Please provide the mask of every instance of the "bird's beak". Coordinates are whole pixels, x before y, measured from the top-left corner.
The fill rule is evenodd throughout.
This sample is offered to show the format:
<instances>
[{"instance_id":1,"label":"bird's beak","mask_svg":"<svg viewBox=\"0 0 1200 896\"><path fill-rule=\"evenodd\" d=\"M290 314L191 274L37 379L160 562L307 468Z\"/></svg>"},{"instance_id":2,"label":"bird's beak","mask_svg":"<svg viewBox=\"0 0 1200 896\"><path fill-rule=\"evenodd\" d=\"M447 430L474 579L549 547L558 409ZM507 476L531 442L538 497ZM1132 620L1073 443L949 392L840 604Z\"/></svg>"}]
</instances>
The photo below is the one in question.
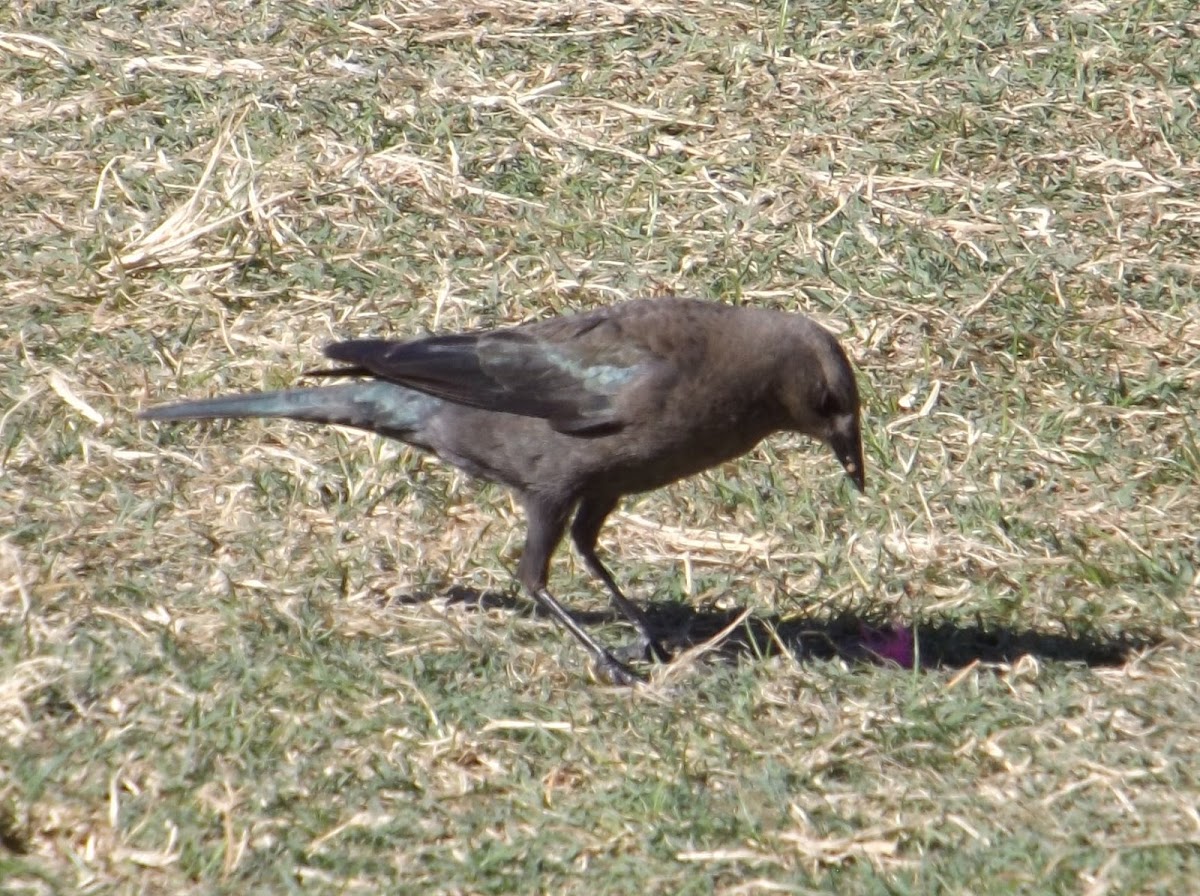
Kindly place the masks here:
<instances>
[{"instance_id":1,"label":"bird's beak","mask_svg":"<svg viewBox=\"0 0 1200 896\"><path fill-rule=\"evenodd\" d=\"M845 424L835 427L829 438L829 444L851 480L860 492L865 491L865 470L859 421L855 418L850 418Z\"/></svg>"}]
</instances>

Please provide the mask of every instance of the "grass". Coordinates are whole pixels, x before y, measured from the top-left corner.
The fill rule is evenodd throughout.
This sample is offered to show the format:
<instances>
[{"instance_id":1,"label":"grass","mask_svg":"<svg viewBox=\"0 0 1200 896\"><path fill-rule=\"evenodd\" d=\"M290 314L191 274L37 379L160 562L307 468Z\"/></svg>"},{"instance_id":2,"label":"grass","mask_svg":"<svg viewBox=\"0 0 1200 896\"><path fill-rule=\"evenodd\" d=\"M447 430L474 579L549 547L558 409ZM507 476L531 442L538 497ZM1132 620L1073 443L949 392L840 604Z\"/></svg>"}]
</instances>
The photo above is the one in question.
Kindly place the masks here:
<instances>
[{"instance_id":1,"label":"grass","mask_svg":"<svg viewBox=\"0 0 1200 896\"><path fill-rule=\"evenodd\" d=\"M641 3L137 3L109 4L17 2L0 11L0 240L5 312L0 318L0 886L5 893L1012 893L1183 893L1200 872L1200 700L1200 301L1200 23L1190 3ZM579 650L510 591L523 525L509 497L393 444L359 434L270 422L153 428L133 418L149 402L292 383L332 337L411 334L519 321L666 291L808 312L840 333L859 369L867 408L868 496L855 499L832 459L796 438L777 437L741 461L628 504L601 538L620 580L690 644L705 645L633 693L592 683ZM862 627L896 621L916 628L922 666L898 670L844 649ZM613 643L626 634L565 550L552 584Z\"/></svg>"}]
</instances>

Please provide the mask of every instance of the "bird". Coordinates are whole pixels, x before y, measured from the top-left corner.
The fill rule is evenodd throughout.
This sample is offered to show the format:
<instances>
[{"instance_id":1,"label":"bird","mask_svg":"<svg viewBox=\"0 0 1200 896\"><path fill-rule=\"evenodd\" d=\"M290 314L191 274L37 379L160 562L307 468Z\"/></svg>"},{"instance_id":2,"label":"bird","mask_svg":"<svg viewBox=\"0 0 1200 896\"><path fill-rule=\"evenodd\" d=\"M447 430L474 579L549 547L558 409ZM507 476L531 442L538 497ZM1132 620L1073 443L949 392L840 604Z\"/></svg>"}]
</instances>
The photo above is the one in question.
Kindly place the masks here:
<instances>
[{"instance_id":1,"label":"bird","mask_svg":"<svg viewBox=\"0 0 1200 896\"><path fill-rule=\"evenodd\" d=\"M156 422L233 418L284 418L363 429L427 451L474 477L507 486L523 508L527 529L515 577L531 598L584 647L602 677L622 686L645 680L628 665L632 659L671 660L640 607L626 597L596 551L601 527L623 497L656 489L743 455L772 433L793 430L829 447L858 491L865 491L860 401L855 373L847 354L831 332L801 313L672 296L638 299L496 329L428 336L411 340L357 339L329 343L323 354L336 365L303 372L322 384L180 402L146 408L138 417ZM637 629L637 641L624 650L608 650L549 591L550 560L567 532L588 572L603 584L616 610Z\"/></svg>"}]
</instances>

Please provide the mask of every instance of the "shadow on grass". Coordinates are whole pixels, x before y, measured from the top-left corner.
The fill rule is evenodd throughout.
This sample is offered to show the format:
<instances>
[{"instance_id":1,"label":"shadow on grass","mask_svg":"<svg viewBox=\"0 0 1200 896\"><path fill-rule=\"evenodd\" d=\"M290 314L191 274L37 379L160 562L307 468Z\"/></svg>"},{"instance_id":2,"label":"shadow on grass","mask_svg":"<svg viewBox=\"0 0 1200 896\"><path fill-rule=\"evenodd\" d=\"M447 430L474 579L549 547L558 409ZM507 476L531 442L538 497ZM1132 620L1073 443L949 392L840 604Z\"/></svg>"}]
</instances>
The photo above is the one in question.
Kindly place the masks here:
<instances>
[{"instance_id":1,"label":"shadow on grass","mask_svg":"<svg viewBox=\"0 0 1200 896\"><path fill-rule=\"evenodd\" d=\"M1011 663L1024 656L1052 662L1080 663L1093 667L1117 667L1127 662L1131 655L1162 643L1162 637L1146 632L1111 634L1099 632L1068 633L946 620L904 624L850 611L824 616L747 616L713 646L713 654L728 661L773 657L785 651L801 661L841 658L847 661L928 668L962 668L975 663L992 664ZM673 654L710 642L742 616L743 610L714 611L671 601L642 605L654 632ZM441 595L407 595L390 599L404 603L421 603L440 596L450 603L482 610L495 609L543 613L519 595L454 586ZM614 611L573 613L584 626L605 625L622 621Z\"/></svg>"}]
</instances>

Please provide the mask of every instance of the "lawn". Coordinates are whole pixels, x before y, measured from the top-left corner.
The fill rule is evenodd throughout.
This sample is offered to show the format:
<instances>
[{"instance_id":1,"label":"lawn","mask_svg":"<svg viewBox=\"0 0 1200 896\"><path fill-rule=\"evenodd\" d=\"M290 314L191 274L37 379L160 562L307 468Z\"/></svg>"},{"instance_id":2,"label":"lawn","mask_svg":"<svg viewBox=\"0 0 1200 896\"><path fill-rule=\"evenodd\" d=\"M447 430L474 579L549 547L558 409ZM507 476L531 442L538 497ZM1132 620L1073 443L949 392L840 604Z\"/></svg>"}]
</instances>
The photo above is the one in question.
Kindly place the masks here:
<instances>
[{"instance_id":1,"label":"lawn","mask_svg":"<svg viewBox=\"0 0 1200 896\"><path fill-rule=\"evenodd\" d=\"M1191 0L931 2L330 2L14 0L0 15L0 892L16 894L1184 893L1200 878L1200 20ZM598 682L581 650L512 587L524 522L511 497L402 446L363 433L274 421L156 426L134 418L149 403L294 384L333 338L412 335L507 324L666 292L806 312L840 335L857 368L864 401L868 493L856 494L829 453L796 436L777 436L735 463L623 504L600 538L615 575L684 652L635 690ZM560 550L551 586L613 645L630 637L576 558ZM914 669L879 661L860 647L864 635L891 628L916 632Z\"/></svg>"}]
</instances>

